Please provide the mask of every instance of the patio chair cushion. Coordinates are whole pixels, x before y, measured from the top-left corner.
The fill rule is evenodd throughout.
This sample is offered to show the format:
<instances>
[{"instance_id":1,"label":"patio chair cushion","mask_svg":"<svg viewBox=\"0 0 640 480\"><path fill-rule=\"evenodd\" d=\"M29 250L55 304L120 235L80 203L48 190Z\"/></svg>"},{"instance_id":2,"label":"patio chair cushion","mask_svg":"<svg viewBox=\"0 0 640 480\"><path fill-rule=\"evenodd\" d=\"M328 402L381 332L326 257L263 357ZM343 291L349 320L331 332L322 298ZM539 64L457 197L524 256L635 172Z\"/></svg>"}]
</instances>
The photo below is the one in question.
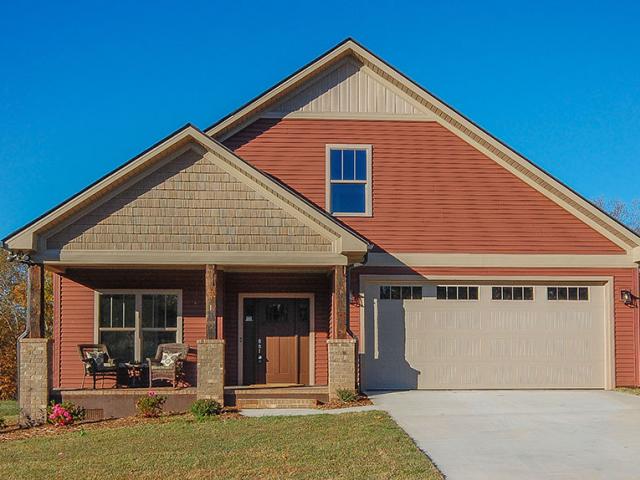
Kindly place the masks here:
<instances>
[{"instance_id":1,"label":"patio chair cushion","mask_svg":"<svg viewBox=\"0 0 640 480\"><path fill-rule=\"evenodd\" d=\"M168 367L172 366L180 357L180 353L178 352L174 353L164 352L162 354L162 358L160 362L163 366Z\"/></svg>"},{"instance_id":2,"label":"patio chair cushion","mask_svg":"<svg viewBox=\"0 0 640 480\"><path fill-rule=\"evenodd\" d=\"M85 354L87 359L93 359L95 362L97 369L101 368L105 366L105 361L106 355L104 352L95 350L93 351L86 351Z\"/></svg>"}]
</instances>

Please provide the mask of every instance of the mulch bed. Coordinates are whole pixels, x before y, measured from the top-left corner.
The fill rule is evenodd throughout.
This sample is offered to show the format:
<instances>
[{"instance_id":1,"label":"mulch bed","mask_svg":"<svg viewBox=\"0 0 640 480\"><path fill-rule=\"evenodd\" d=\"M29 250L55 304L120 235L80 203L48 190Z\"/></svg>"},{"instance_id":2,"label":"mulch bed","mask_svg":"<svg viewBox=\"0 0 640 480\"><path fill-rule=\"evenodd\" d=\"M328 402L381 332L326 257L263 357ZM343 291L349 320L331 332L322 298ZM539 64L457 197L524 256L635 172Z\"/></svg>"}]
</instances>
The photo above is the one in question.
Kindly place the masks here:
<instances>
[{"instance_id":1,"label":"mulch bed","mask_svg":"<svg viewBox=\"0 0 640 480\"><path fill-rule=\"evenodd\" d=\"M320 404L317 408L322 409L338 409L351 407L368 406L373 404L369 398L363 395L359 395L355 402L344 402L337 400Z\"/></svg>"},{"instance_id":2,"label":"mulch bed","mask_svg":"<svg viewBox=\"0 0 640 480\"><path fill-rule=\"evenodd\" d=\"M157 418L149 418L133 416L129 417L107 419L99 420L83 421L67 426L62 427L49 424L26 428L21 428L17 426L13 426L4 430L0 430L0 442L5 441L27 439L37 437L55 436L61 433L74 432L102 429L114 429L133 426L143 424L158 424L167 423L174 420L178 417L182 417L186 420L196 421L190 414L182 413L170 413ZM244 418L235 408L225 408L222 414L215 418L222 421Z\"/></svg>"}]
</instances>

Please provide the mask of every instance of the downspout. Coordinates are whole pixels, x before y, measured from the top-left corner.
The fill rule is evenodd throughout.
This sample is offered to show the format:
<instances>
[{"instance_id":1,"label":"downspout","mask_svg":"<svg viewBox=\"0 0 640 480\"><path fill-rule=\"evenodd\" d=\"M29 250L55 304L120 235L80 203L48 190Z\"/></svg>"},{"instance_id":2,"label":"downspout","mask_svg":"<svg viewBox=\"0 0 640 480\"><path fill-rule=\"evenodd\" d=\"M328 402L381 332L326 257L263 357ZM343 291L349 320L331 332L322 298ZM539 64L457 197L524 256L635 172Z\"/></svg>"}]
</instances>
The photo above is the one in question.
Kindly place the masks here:
<instances>
[{"instance_id":1,"label":"downspout","mask_svg":"<svg viewBox=\"0 0 640 480\"><path fill-rule=\"evenodd\" d=\"M368 252L367 252L364 257L362 262L349 265L347 265L346 270L346 278L347 300L348 303L347 308L347 333L353 338L357 341L358 339L354 334L351 329L350 303L351 289L351 270L355 268L361 267L365 265L367 260Z\"/></svg>"},{"instance_id":2,"label":"downspout","mask_svg":"<svg viewBox=\"0 0 640 480\"><path fill-rule=\"evenodd\" d=\"M373 247L369 244L367 247L367 252L363 258L362 262L346 266L346 273L347 307L347 332L350 337L355 340L356 362L356 387L357 391L360 391L360 355L358 354L359 346L359 338L355 335L351 329L350 301L351 293L351 273L352 269L363 266L367 263L368 251Z\"/></svg>"}]
</instances>

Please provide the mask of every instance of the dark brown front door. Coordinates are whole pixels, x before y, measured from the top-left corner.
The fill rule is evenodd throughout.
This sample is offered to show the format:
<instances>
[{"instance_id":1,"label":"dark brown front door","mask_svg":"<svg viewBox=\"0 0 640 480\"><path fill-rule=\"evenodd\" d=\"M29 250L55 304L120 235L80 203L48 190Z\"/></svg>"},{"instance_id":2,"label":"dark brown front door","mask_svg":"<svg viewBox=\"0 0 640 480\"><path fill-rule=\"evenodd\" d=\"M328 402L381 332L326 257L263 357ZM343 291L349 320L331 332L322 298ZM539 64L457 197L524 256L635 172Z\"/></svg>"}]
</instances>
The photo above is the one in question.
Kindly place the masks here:
<instances>
[{"instance_id":1,"label":"dark brown front door","mask_svg":"<svg viewBox=\"0 0 640 480\"><path fill-rule=\"evenodd\" d=\"M269 298L252 298L244 300L244 312L243 327L244 333L243 352L244 384L275 384L279 383L304 384L309 383L309 299Z\"/></svg>"}]
</instances>

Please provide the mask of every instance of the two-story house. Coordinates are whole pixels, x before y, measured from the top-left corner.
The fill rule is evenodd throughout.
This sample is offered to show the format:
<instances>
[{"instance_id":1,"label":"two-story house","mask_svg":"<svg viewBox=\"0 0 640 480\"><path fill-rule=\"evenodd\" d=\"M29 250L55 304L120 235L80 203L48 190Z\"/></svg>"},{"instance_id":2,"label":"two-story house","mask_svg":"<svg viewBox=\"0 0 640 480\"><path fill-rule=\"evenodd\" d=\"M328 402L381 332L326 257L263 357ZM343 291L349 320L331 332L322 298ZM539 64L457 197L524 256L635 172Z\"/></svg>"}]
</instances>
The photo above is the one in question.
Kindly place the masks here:
<instances>
[{"instance_id":1,"label":"two-story house","mask_svg":"<svg viewBox=\"0 0 640 480\"><path fill-rule=\"evenodd\" d=\"M207 129L187 125L3 240L5 248L30 258L32 305L30 335L21 348L23 361L50 349L47 369L54 392L72 392L83 384L86 363L78 353L78 344L105 344L113 357L132 366L154 355L160 343L184 343L190 347L184 378L194 396L222 398L226 388L246 386L302 386L296 395L335 396L337 389L429 389L608 388L640 384L639 356L638 271L640 237L354 41L348 39ZM53 341L41 341L40 286L43 269L54 272L55 315ZM27 378L20 391L34 387ZM101 397L91 397L97 409Z\"/></svg>"}]
</instances>

